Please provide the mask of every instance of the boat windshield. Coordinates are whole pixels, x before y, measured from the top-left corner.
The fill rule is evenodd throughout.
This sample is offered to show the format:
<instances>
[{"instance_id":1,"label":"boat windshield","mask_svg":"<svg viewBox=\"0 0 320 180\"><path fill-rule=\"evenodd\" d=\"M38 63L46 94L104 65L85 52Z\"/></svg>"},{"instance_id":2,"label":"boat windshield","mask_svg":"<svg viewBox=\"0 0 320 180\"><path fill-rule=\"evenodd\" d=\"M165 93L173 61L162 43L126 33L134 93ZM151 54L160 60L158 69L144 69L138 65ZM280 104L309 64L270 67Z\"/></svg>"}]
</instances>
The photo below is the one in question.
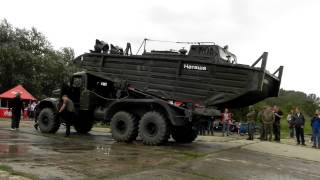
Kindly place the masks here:
<instances>
[{"instance_id":1,"label":"boat windshield","mask_svg":"<svg viewBox=\"0 0 320 180\"><path fill-rule=\"evenodd\" d=\"M236 64L237 62L236 56L227 50L228 49L223 48L219 48L219 50L220 58L230 63Z\"/></svg>"}]
</instances>

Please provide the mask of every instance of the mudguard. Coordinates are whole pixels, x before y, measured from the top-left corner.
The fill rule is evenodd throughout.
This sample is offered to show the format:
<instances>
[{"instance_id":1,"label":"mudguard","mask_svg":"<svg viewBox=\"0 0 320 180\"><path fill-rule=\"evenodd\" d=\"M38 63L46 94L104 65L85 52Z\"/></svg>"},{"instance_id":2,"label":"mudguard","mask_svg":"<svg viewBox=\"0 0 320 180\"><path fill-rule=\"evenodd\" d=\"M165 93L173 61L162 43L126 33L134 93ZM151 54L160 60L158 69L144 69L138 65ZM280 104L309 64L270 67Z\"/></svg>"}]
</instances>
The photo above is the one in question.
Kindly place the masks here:
<instances>
[{"instance_id":1,"label":"mudguard","mask_svg":"<svg viewBox=\"0 0 320 180\"><path fill-rule=\"evenodd\" d=\"M50 108L55 112L59 111L58 110L58 108L59 100L56 98L47 98L42 100L36 105L35 110L35 117L36 119L43 108Z\"/></svg>"}]
</instances>

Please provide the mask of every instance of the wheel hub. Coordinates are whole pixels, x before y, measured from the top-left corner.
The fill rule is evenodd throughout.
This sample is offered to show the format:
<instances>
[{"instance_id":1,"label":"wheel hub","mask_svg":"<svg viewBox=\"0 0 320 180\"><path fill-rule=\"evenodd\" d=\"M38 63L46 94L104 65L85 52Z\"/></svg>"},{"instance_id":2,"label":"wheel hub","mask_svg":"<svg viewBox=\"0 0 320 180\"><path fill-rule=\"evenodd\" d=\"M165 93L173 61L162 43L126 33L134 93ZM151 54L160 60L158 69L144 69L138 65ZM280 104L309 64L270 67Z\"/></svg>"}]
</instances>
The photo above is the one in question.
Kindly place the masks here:
<instances>
[{"instance_id":1,"label":"wheel hub","mask_svg":"<svg viewBox=\"0 0 320 180\"><path fill-rule=\"evenodd\" d=\"M127 127L124 121L120 120L122 121L118 121L116 125L116 127L120 133L124 133L126 131Z\"/></svg>"},{"instance_id":2,"label":"wheel hub","mask_svg":"<svg viewBox=\"0 0 320 180\"><path fill-rule=\"evenodd\" d=\"M152 123L148 123L146 126L146 131L150 137L151 137L155 136L158 132L158 126L157 128L156 124Z\"/></svg>"}]
</instances>

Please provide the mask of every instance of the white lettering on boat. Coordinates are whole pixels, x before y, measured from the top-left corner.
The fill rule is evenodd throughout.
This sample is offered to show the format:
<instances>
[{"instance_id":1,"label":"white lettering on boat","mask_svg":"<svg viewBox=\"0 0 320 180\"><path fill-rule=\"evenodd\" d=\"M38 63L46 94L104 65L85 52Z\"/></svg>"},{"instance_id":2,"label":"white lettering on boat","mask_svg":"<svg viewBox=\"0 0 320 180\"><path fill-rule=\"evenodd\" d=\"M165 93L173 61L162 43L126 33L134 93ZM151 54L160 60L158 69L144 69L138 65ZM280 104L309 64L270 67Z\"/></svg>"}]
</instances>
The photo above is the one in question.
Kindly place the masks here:
<instances>
[{"instance_id":1,"label":"white lettering on boat","mask_svg":"<svg viewBox=\"0 0 320 180\"><path fill-rule=\"evenodd\" d=\"M205 66L197 65L183 64L183 68L185 69L192 70L207 71L207 67Z\"/></svg>"}]
</instances>

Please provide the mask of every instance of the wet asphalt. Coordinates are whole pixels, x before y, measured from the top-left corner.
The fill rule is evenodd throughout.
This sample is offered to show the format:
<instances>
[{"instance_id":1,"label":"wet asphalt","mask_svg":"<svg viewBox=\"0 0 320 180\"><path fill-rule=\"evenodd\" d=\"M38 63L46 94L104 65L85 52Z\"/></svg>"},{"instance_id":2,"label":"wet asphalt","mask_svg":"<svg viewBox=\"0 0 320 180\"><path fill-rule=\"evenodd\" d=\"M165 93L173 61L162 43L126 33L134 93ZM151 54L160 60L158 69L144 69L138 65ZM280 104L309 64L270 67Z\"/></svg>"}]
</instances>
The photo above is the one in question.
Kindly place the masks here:
<instances>
[{"instance_id":1,"label":"wet asphalt","mask_svg":"<svg viewBox=\"0 0 320 180\"><path fill-rule=\"evenodd\" d=\"M78 135L73 131L70 137L64 137L64 127L61 127L57 134L50 135L41 133L32 128L32 122L23 122L19 132L9 131L9 122L4 121L0 121L0 164L12 167L14 171L30 174L40 179L138 179L220 179L268 179L272 180L293 179L320 179L320 162L299 158L295 158L269 153L256 151L246 147L259 145L260 141L245 141L243 137L235 136L223 138L221 137L199 137L194 143L188 144L176 144L171 140L166 144L162 146L145 146L139 140L129 144L115 142L109 132L102 129L95 129L86 135Z\"/></svg>"}]
</instances>

